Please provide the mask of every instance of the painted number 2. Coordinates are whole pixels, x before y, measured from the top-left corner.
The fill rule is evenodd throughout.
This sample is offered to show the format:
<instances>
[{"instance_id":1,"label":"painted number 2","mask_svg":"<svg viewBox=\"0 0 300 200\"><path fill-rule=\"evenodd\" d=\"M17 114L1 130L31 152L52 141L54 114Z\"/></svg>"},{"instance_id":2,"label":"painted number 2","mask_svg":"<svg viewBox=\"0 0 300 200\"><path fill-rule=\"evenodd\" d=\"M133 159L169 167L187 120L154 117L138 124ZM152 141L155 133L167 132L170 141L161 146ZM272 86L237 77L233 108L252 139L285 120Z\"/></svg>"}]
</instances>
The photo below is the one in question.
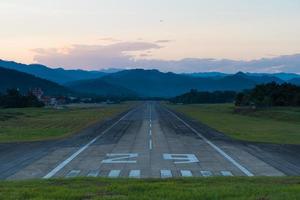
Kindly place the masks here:
<instances>
[{"instance_id":1,"label":"painted number 2","mask_svg":"<svg viewBox=\"0 0 300 200\"><path fill-rule=\"evenodd\" d=\"M176 161L173 163L178 164L191 163L195 163L199 162L199 161L195 155L193 154L163 154L163 158L166 160L172 160Z\"/></svg>"},{"instance_id":2,"label":"painted number 2","mask_svg":"<svg viewBox=\"0 0 300 200\"><path fill-rule=\"evenodd\" d=\"M138 162L136 160L132 160L133 158L137 158L138 156L138 154L136 153L130 153L126 154L107 154L108 159L103 160L102 163L111 164L118 163L116 164L127 163L134 163Z\"/></svg>"}]
</instances>

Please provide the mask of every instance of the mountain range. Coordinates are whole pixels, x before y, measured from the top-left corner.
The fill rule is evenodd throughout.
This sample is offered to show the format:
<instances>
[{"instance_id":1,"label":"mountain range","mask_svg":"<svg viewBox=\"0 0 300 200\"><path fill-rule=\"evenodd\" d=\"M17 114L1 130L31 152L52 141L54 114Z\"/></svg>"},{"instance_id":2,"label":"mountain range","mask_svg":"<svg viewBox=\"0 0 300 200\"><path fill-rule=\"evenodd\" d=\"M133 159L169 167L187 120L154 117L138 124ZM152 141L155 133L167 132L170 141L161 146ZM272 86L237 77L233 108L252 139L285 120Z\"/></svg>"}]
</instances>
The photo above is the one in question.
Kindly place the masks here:
<instances>
[{"instance_id":1,"label":"mountain range","mask_svg":"<svg viewBox=\"0 0 300 200\"><path fill-rule=\"evenodd\" d=\"M250 89L259 84L271 82L283 83L286 82L276 77L268 76L250 76L241 72L233 75L229 75L221 78L202 78L172 73L163 73L157 70L133 69L135 70L126 70L110 74L100 78L86 81L79 81L67 84L71 89L76 90L80 89L81 92L90 90L92 87L94 92L103 87L104 83L128 89L139 96L146 97L171 97L179 95L192 89L196 89L200 91L223 91L227 90L234 91L241 91L245 89Z\"/></svg>"},{"instance_id":2,"label":"mountain range","mask_svg":"<svg viewBox=\"0 0 300 200\"><path fill-rule=\"evenodd\" d=\"M101 77L107 74L107 73L100 71L96 71L74 70L66 70L62 68L59 68L53 69L43 65L37 64L32 64L28 65L14 62L12 61L8 61L0 60L0 67L2 67L19 71L23 72L39 77L61 84L72 81L88 79L92 79Z\"/></svg>"},{"instance_id":3,"label":"mountain range","mask_svg":"<svg viewBox=\"0 0 300 200\"><path fill-rule=\"evenodd\" d=\"M21 93L27 93L29 89L37 88L41 88L43 90L45 94L50 95L59 95L64 94L69 95L74 93L70 90L56 83L25 73L14 70L4 68L0 67L0 93L4 93L8 89L17 88L19 89Z\"/></svg>"},{"instance_id":4,"label":"mountain range","mask_svg":"<svg viewBox=\"0 0 300 200\"><path fill-rule=\"evenodd\" d=\"M40 87L48 91L56 90L58 93L65 94L71 91L74 91L80 94L89 94L105 96L129 96L152 97L172 97L187 92L192 89L196 89L200 91L223 91L227 90L236 91L253 88L257 84L272 82L282 83L287 82L300 85L300 75L287 73L268 74L262 73L247 73L239 72L235 74L228 74L217 72L212 72L185 74L165 73L155 70L134 69L130 70L110 69L103 71L67 70L60 68L53 69L43 65L34 64L28 65L12 62L0 60L0 67L2 67L0 72L1 88L17 87L25 89L32 87ZM5 68L10 70L3 70Z\"/></svg>"}]
</instances>

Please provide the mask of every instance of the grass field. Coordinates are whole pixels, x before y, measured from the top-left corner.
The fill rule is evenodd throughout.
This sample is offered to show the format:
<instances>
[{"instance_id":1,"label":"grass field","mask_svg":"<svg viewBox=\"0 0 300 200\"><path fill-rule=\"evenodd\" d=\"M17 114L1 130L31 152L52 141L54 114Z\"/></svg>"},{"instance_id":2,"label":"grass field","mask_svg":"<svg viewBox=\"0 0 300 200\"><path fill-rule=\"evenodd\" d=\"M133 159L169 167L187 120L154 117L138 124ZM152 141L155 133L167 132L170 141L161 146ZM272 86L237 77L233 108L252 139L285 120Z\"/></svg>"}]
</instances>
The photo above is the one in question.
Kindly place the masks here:
<instances>
[{"instance_id":1,"label":"grass field","mask_svg":"<svg viewBox=\"0 0 300 200\"><path fill-rule=\"evenodd\" d=\"M253 112L237 113L234 112L234 106L230 104L219 104L215 105L168 105L170 108L183 113L206 124L211 127L224 133L234 138L242 140L250 141L274 143L287 144L300 144L300 107L296 108L278 108L266 109Z\"/></svg>"},{"instance_id":2,"label":"grass field","mask_svg":"<svg viewBox=\"0 0 300 200\"><path fill-rule=\"evenodd\" d=\"M38 199L54 199L67 200L96 199L107 199L122 200L126 199L141 200L197 200L201 199L210 200L235 200L293 200L300 199L300 178L267 178L215 177L213 178L179 179L165 180L158 179L140 180L116 179L113 180L96 178L97 179L89 178L46 180L19 181L15 182L7 181L0 182L0 199L15 200Z\"/></svg>"},{"instance_id":3,"label":"grass field","mask_svg":"<svg viewBox=\"0 0 300 200\"><path fill-rule=\"evenodd\" d=\"M93 123L110 118L128 109L130 105L129 103L110 105L105 105L101 107L93 108L69 108L60 110L47 108L33 108L11 109L0 109L0 142L30 141L35 141L39 140L52 139L68 136Z\"/></svg>"}]
</instances>

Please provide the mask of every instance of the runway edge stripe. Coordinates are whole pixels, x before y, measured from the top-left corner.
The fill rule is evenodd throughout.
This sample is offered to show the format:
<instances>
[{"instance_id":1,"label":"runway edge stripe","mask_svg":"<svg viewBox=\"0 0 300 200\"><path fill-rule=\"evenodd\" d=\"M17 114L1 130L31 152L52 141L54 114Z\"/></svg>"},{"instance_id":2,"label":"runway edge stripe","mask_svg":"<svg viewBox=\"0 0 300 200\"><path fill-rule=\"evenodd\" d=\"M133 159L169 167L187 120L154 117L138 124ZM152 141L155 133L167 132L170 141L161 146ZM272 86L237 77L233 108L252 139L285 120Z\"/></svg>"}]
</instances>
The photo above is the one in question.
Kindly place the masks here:
<instances>
[{"instance_id":1,"label":"runway edge stripe","mask_svg":"<svg viewBox=\"0 0 300 200\"><path fill-rule=\"evenodd\" d=\"M48 179L52 177L62 169L75 158L81 153L85 150L96 141L110 130L114 127L121 121L134 111L137 109L135 109L130 111L122 117L116 122L108 128L105 130L99 135L92 140L77 151L68 158L61 163L46 175L42 178L47 179Z\"/></svg>"},{"instance_id":2,"label":"runway edge stripe","mask_svg":"<svg viewBox=\"0 0 300 200\"><path fill-rule=\"evenodd\" d=\"M165 108L166 111L171 114L180 121L184 124L189 128L201 138L214 149L220 154L234 165L239 169L246 175L250 177L255 175L251 173L251 172L236 161L230 156L217 146L213 143L210 141L196 130L193 128L187 123L175 114L167 109Z\"/></svg>"}]
</instances>

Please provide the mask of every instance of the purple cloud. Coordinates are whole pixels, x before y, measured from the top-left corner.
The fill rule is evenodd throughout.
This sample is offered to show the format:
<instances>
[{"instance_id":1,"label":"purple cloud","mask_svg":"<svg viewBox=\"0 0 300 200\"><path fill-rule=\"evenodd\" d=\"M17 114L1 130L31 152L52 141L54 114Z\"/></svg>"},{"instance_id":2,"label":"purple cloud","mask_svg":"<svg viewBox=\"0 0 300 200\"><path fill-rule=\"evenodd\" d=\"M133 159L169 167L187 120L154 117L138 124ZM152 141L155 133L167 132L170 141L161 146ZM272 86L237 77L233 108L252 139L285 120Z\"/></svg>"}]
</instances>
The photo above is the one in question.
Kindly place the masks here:
<instances>
[{"instance_id":1,"label":"purple cloud","mask_svg":"<svg viewBox=\"0 0 300 200\"><path fill-rule=\"evenodd\" d=\"M171 40L159 40L155 41L155 43L169 43L174 41Z\"/></svg>"},{"instance_id":2,"label":"purple cloud","mask_svg":"<svg viewBox=\"0 0 300 200\"><path fill-rule=\"evenodd\" d=\"M151 50L162 48L163 47L155 43L141 42L123 42L109 45L74 45L70 48L66 49L35 49L34 51L36 54L34 58L37 62L51 66L56 67L60 66L68 68L100 69L107 68L133 68L158 69L162 71L183 72L198 72L217 71L229 73L233 73L238 71L251 72L255 72L274 73L279 72L300 73L300 54L279 56L271 58L264 58L250 61L221 59L211 59L187 58L180 60L171 60L147 59L147 56L151 56ZM133 56L133 52L137 57Z\"/></svg>"},{"instance_id":3,"label":"purple cloud","mask_svg":"<svg viewBox=\"0 0 300 200\"><path fill-rule=\"evenodd\" d=\"M34 56L34 60L40 63L46 64L50 66L61 66L69 68L79 68L100 69L110 67L116 67L131 66L135 62L132 55L126 55L131 52L142 51L153 49L158 49L162 47L154 43L140 42L124 42L122 43L117 43L110 45L74 45L70 48L66 49L36 49L33 51L37 54Z\"/></svg>"}]
</instances>

